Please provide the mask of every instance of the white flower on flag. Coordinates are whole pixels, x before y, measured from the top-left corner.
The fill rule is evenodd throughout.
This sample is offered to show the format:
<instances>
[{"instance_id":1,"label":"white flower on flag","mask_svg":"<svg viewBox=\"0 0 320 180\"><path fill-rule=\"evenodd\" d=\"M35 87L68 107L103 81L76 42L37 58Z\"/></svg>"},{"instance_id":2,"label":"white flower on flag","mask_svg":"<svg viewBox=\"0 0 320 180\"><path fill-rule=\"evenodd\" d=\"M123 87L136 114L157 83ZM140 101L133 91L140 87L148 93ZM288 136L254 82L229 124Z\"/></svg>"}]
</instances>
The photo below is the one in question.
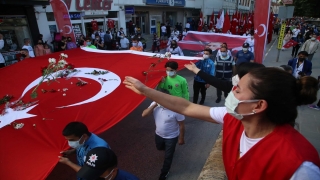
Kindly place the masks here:
<instances>
[{"instance_id":1,"label":"white flower on flag","mask_svg":"<svg viewBox=\"0 0 320 180\"><path fill-rule=\"evenodd\" d=\"M49 58L49 63L54 64L56 63L56 59L54 58Z\"/></svg>"}]
</instances>

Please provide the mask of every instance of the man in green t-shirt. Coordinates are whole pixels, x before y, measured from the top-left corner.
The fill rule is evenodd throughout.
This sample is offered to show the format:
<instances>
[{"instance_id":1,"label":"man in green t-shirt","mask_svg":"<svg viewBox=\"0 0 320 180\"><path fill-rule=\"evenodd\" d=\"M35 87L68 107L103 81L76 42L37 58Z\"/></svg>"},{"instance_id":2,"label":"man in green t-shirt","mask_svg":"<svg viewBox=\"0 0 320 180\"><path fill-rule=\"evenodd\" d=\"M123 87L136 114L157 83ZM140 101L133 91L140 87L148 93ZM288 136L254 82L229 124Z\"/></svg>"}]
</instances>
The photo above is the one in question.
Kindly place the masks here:
<instances>
[{"instance_id":1,"label":"man in green t-shirt","mask_svg":"<svg viewBox=\"0 0 320 180\"><path fill-rule=\"evenodd\" d=\"M168 61L165 65L167 76L168 77L163 78L161 82L159 83L158 88L165 89L169 91L171 95L184 98L185 99L189 101L189 94L188 85L186 79L176 74L178 67L178 63L174 61Z\"/></svg>"},{"instance_id":2,"label":"man in green t-shirt","mask_svg":"<svg viewBox=\"0 0 320 180\"><path fill-rule=\"evenodd\" d=\"M87 39L86 37L86 45L85 46L89 48L96 49L98 48L94 45L92 45L92 38L88 37Z\"/></svg>"}]
</instances>

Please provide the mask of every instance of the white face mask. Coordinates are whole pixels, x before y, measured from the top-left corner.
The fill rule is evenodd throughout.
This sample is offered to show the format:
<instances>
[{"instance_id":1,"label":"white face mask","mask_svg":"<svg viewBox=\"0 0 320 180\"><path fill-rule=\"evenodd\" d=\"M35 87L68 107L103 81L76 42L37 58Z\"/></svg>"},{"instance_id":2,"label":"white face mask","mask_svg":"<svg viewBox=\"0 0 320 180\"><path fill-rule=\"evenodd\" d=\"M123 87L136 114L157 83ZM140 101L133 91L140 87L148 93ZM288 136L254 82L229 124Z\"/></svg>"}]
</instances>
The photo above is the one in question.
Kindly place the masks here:
<instances>
[{"instance_id":1,"label":"white face mask","mask_svg":"<svg viewBox=\"0 0 320 180\"><path fill-rule=\"evenodd\" d=\"M209 57L209 55L203 54L203 58L206 59L210 58Z\"/></svg>"},{"instance_id":2,"label":"white face mask","mask_svg":"<svg viewBox=\"0 0 320 180\"><path fill-rule=\"evenodd\" d=\"M132 43L132 46L136 46L138 44L136 43Z\"/></svg>"},{"instance_id":3,"label":"white face mask","mask_svg":"<svg viewBox=\"0 0 320 180\"><path fill-rule=\"evenodd\" d=\"M85 141L81 144L79 143L83 136L83 134L78 141L68 141L68 145L73 148L76 149L82 146L85 142Z\"/></svg>"},{"instance_id":4,"label":"white face mask","mask_svg":"<svg viewBox=\"0 0 320 180\"><path fill-rule=\"evenodd\" d=\"M227 52L221 52L221 56L226 57L227 56Z\"/></svg>"},{"instance_id":5,"label":"white face mask","mask_svg":"<svg viewBox=\"0 0 320 180\"><path fill-rule=\"evenodd\" d=\"M227 110L228 113L232 116L239 120L243 119L243 116L252 115L256 113L254 112L246 114L239 114L236 112L235 111L239 104L242 103L246 103L257 102L260 100L244 100L240 101L235 97L233 92L231 91L228 95L225 101L225 106Z\"/></svg>"},{"instance_id":6,"label":"white face mask","mask_svg":"<svg viewBox=\"0 0 320 180\"><path fill-rule=\"evenodd\" d=\"M241 49L245 52L248 51L248 48L243 48Z\"/></svg>"},{"instance_id":7,"label":"white face mask","mask_svg":"<svg viewBox=\"0 0 320 180\"><path fill-rule=\"evenodd\" d=\"M313 37L312 36L311 40L314 41L317 39Z\"/></svg>"},{"instance_id":8,"label":"white face mask","mask_svg":"<svg viewBox=\"0 0 320 180\"><path fill-rule=\"evenodd\" d=\"M166 71L167 75L171 77L175 75L176 74L175 71Z\"/></svg>"},{"instance_id":9,"label":"white face mask","mask_svg":"<svg viewBox=\"0 0 320 180\"><path fill-rule=\"evenodd\" d=\"M239 82L239 77L240 76L236 75L232 77L232 84L233 86L237 86L237 85Z\"/></svg>"}]
</instances>

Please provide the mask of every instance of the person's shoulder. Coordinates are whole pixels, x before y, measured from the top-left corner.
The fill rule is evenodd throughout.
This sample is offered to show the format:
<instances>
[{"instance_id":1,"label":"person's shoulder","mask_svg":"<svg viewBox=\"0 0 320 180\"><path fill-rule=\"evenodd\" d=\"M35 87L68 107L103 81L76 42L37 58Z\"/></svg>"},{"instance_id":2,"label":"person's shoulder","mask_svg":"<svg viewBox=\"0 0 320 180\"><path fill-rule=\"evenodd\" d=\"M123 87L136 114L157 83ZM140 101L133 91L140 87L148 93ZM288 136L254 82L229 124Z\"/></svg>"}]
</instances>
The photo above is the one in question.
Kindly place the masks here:
<instances>
[{"instance_id":1,"label":"person's shoulder","mask_svg":"<svg viewBox=\"0 0 320 180\"><path fill-rule=\"evenodd\" d=\"M134 175L130 173L120 169L118 169L118 172L114 180L139 180L139 178L138 178Z\"/></svg>"}]
</instances>

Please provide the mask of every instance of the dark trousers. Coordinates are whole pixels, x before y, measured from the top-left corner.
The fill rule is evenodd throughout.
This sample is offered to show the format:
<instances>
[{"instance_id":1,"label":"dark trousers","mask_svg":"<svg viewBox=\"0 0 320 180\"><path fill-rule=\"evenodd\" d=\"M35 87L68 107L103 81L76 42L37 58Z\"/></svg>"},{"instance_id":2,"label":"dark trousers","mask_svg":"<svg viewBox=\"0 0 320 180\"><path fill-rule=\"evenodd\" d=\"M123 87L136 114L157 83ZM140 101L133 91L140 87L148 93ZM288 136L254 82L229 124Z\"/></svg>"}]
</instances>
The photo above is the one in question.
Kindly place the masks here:
<instances>
[{"instance_id":1,"label":"dark trousers","mask_svg":"<svg viewBox=\"0 0 320 180\"><path fill-rule=\"evenodd\" d=\"M0 68L5 67L5 63L0 63Z\"/></svg>"},{"instance_id":2,"label":"dark trousers","mask_svg":"<svg viewBox=\"0 0 320 180\"><path fill-rule=\"evenodd\" d=\"M108 50L112 50L112 42L111 41L109 42L105 42L105 49Z\"/></svg>"},{"instance_id":3,"label":"dark trousers","mask_svg":"<svg viewBox=\"0 0 320 180\"><path fill-rule=\"evenodd\" d=\"M194 95L193 98L193 103L198 103L199 92L201 92L201 101L204 101L206 96L206 92L207 88L205 86L206 83L198 82L199 81L194 81L193 86Z\"/></svg>"},{"instance_id":4,"label":"dark trousers","mask_svg":"<svg viewBox=\"0 0 320 180\"><path fill-rule=\"evenodd\" d=\"M178 137L170 139L166 139L161 137L156 134L155 133L155 138L156 148L159 150L164 150L165 152L165 157L162 169L161 168L161 173L165 173L169 172L172 163L174 152L175 152L175 148L178 141Z\"/></svg>"},{"instance_id":5,"label":"dark trousers","mask_svg":"<svg viewBox=\"0 0 320 180\"><path fill-rule=\"evenodd\" d=\"M294 45L292 49L292 54L290 54L294 57L296 57L299 49L300 47L300 46L298 43L295 47Z\"/></svg>"},{"instance_id":6,"label":"dark trousers","mask_svg":"<svg viewBox=\"0 0 320 180\"><path fill-rule=\"evenodd\" d=\"M221 90L217 88L216 87L217 93L217 98L221 99L222 94L222 90ZM227 97L229 92L231 91L224 91L224 97ZM224 79L219 79L225 81L227 80Z\"/></svg>"},{"instance_id":7,"label":"dark trousers","mask_svg":"<svg viewBox=\"0 0 320 180\"><path fill-rule=\"evenodd\" d=\"M279 33L279 29L274 29L274 34L278 35Z\"/></svg>"},{"instance_id":8,"label":"dark trousers","mask_svg":"<svg viewBox=\"0 0 320 180\"><path fill-rule=\"evenodd\" d=\"M160 46L157 46L153 45L152 48L153 54L157 48L158 53L159 51L160 53Z\"/></svg>"}]
</instances>

